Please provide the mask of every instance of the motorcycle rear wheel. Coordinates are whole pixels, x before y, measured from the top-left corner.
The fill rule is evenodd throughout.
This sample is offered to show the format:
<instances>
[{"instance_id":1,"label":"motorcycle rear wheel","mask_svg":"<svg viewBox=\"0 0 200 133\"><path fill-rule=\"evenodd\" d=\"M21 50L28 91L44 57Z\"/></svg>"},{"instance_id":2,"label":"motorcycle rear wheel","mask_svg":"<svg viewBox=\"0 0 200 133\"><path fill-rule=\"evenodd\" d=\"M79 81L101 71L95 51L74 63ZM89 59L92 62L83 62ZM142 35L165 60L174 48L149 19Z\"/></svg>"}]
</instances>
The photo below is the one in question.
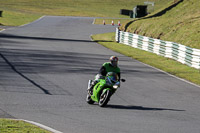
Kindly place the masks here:
<instances>
[{"instance_id":1,"label":"motorcycle rear wheel","mask_svg":"<svg viewBox=\"0 0 200 133\"><path fill-rule=\"evenodd\" d=\"M105 107L110 99L111 93L111 91L110 90L106 90L106 92L101 94L100 97L99 103L98 103L100 107Z\"/></svg>"}]
</instances>

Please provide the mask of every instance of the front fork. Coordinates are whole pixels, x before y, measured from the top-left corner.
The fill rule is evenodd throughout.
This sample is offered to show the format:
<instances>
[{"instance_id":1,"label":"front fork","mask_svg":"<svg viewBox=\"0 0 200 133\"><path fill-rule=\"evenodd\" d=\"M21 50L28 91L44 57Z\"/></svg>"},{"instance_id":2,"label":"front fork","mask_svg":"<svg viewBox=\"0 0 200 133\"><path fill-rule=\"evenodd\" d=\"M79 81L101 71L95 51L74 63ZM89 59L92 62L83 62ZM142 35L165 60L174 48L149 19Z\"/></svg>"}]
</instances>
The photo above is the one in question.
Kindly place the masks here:
<instances>
[{"instance_id":1,"label":"front fork","mask_svg":"<svg viewBox=\"0 0 200 133\"><path fill-rule=\"evenodd\" d=\"M88 82L88 86L87 90L89 90L92 84L92 80L89 80Z\"/></svg>"}]
</instances>

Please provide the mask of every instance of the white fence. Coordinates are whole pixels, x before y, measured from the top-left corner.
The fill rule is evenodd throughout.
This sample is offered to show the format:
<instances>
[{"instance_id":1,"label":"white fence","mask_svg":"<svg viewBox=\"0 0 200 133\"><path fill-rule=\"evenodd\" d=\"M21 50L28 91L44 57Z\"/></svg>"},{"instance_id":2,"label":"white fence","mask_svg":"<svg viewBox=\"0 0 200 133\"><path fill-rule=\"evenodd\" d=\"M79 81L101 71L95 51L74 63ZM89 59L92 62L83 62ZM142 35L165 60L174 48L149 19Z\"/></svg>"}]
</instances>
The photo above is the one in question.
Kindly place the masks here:
<instances>
[{"instance_id":1,"label":"white fence","mask_svg":"<svg viewBox=\"0 0 200 133\"><path fill-rule=\"evenodd\" d=\"M189 66L198 69L200 69L200 49L191 48L174 42L165 41L157 39L155 39L127 32L120 31L117 27L116 30L116 41L120 43L124 44L150 52L166 57L171 58Z\"/></svg>"}]
</instances>

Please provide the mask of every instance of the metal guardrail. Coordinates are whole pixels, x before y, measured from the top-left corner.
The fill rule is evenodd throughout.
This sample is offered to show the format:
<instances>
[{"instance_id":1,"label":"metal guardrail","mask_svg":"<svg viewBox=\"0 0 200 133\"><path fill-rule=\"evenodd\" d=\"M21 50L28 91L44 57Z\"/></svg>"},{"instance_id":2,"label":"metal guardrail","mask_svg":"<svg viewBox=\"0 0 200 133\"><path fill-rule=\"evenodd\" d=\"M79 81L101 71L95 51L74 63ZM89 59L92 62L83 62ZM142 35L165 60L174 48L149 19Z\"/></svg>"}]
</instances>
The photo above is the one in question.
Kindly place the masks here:
<instances>
[{"instance_id":1,"label":"metal guardrail","mask_svg":"<svg viewBox=\"0 0 200 133\"><path fill-rule=\"evenodd\" d=\"M133 47L157 54L165 57L170 58L194 68L199 69L200 69L200 49L191 48L174 42L165 41L157 39L147 37L127 32L120 31L117 27L116 29L116 41L119 43L125 44Z\"/></svg>"}]
</instances>

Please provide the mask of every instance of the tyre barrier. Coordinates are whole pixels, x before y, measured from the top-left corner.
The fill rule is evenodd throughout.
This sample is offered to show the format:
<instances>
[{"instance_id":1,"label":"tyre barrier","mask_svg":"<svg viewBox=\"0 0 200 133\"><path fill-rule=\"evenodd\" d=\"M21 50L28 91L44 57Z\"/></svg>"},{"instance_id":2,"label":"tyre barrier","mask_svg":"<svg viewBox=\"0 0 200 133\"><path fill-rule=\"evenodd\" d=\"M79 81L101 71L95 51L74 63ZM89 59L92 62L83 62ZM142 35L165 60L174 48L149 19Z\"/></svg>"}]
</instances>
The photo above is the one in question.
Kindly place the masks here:
<instances>
[{"instance_id":1,"label":"tyre barrier","mask_svg":"<svg viewBox=\"0 0 200 133\"><path fill-rule=\"evenodd\" d=\"M173 42L165 41L157 39L147 37L127 32L120 31L117 27L116 29L116 34L115 38L117 42L123 44L128 45L132 47L136 48L150 52L169 58L170 58L194 68L199 69L200 69L200 49L191 48L187 46Z\"/></svg>"}]
</instances>

